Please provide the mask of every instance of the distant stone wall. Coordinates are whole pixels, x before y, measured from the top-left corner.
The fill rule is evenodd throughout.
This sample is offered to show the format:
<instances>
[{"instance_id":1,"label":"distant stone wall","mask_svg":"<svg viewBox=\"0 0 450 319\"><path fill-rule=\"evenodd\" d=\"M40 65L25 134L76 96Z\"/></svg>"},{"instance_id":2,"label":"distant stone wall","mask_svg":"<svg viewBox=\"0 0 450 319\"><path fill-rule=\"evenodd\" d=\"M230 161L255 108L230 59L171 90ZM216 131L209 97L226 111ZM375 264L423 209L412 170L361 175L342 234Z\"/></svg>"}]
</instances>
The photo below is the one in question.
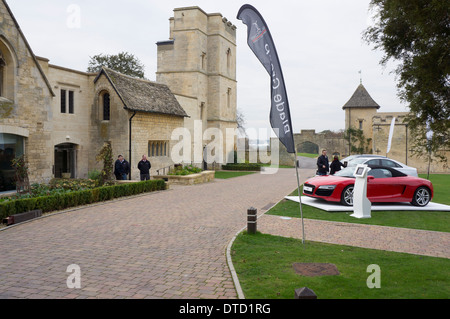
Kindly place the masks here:
<instances>
[{"instance_id":1,"label":"distant stone wall","mask_svg":"<svg viewBox=\"0 0 450 319\"><path fill-rule=\"evenodd\" d=\"M420 158L412 155L411 148L414 142L411 137L411 133L408 128L406 121L407 112L379 112L372 118L373 138L373 153L385 156L399 161L409 166L416 167L419 173L428 173L429 158L426 155ZM442 163L439 162L437 158L433 157L432 156L430 166L430 173L450 173L450 167L444 167ZM390 151L386 155L391 123L395 116L395 126ZM445 155L449 160L450 165L450 151L446 151Z\"/></svg>"},{"instance_id":2,"label":"distant stone wall","mask_svg":"<svg viewBox=\"0 0 450 319\"><path fill-rule=\"evenodd\" d=\"M329 155L337 154L341 157L347 156L348 152L348 142L344 138L344 134L331 132L327 133L316 133L315 130L301 130L301 134L294 134L294 139L297 150L299 153L302 147L302 144L307 143L312 143L317 145L318 154L320 154L323 149L326 149Z\"/></svg>"}]
</instances>

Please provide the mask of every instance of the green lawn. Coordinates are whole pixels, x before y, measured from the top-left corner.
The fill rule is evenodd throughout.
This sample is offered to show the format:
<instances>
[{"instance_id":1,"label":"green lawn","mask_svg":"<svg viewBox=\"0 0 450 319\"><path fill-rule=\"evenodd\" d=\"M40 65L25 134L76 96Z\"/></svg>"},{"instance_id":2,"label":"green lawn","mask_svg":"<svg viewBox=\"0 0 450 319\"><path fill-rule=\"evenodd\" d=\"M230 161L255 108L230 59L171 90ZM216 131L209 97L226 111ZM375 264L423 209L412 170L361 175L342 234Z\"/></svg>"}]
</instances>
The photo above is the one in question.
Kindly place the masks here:
<instances>
[{"instance_id":1,"label":"green lawn","mask_svg":"<svg viewBox=\"0 0 450 319\"><path fill-rule=\"evenodd\" d=\"M435 202L443 204L450 205L450 193L449 189L450 185L450 175L448 174L430 174L429 180L433 183L434 193L433 203L434 202ZM419 177L426 179L427 175L428 174L419 174Z\"/></svg>"},{"instance_id":2,"label":"green lawn","mask_svg":"<svg viewBox=\"0 0 450 319\"><path fill-rule=\"evenodd\" d=\"M220 179L227 179L241 176L253 174L256 172L240 171L216 171L215 174L215 178Z\"/></svg>"},{"instance_id":3,"label":"green lawn","mask_svg":"<svg viewBox=\"0 0 450 319\"><path fill-rule=\"evenodd\" d=\"M303 153L297 153L298 156L313 158L317 158L321 155L317 154Z\"/></svg>"},{"instance_id":4,"label":"green lawn","mask_svg":"<svg viewBox=\"0 0 450 319\"><path fill-rule=\"evenodd\" d=\"M447 299L450 295L450 259L430 257L337 245L326 244L306 241L304 245L298 240L261 234L249 235L244 232L239 235L232 246L232 260L246 299L293 299L295 289L307 287L313 290L320 299L420 299L424 298L437 299ZM336 276L325 276L307 277L296 274L292 267L293 263L334 263L341 274ZM380 267L380 280L381 288L368 289L366 281L373 272L367 272L367 266L375 264Z\"/></svg>"},{"instance_id":5,"label":"green lawn","mask_svg":"<svg viewBox=\"0 0 450 319\"><path fill-rule=\"evenodd\" d=\"M450 232L450 212L426 211L371 211L372 218L368 219L358 219L349 216L353 213L337 212L328 212L306 205L302 205L303 215L304 218L334 221L367 224L388 226L439 231ZM450 197L448 194L448 189L450 185L450 175L438 174L429 176L432 182L435 190L434 202L450 205ZM270 210L267 214L300 218L299 205L295 202L283 200ZM297 189L290 196L298 195Z\"/></svg>"}]
</instances>

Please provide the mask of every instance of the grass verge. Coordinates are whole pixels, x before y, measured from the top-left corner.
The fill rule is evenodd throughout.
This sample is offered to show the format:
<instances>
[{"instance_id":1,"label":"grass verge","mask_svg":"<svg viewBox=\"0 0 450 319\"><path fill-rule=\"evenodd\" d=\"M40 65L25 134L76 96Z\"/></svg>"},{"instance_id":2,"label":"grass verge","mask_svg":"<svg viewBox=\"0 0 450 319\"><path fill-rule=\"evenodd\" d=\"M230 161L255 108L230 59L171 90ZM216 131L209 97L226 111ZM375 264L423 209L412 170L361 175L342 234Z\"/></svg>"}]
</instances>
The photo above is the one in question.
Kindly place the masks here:
<instances>
[{"instance_id":1,"label":"grass verge","mask_svg":"<svg viewBox=\"0 0 450 319\"><path fill-rule=\"evenodd\" d=\"M297 153L297 156L299 156L311 158L317 158L321 155L319 154L317 154L303 153Z\"/></svg>"},{"instance_id":2,"label":"grass verge","mask_svg":"<svg viewBox=\"0 0 450 319\"><path fill-rule=\"evenodd\" d=\"M249 235L244 232L237 237L232 247L231 255L242 289L247 299L293 299L295 289L307 287L313 290L320 299L447 299L450 294L450 259L414 255L353 247L312 242L307 241L303 246L300 240L261 234ZM341 274L336 276L327 276L307 277L296 274L293 268L293 263L334 263ZM380 268L380 280L381 288L369 289L367 285L368 278L373 273L367 272L368 265L377 264Z\"/></svg>"}]
</instances>

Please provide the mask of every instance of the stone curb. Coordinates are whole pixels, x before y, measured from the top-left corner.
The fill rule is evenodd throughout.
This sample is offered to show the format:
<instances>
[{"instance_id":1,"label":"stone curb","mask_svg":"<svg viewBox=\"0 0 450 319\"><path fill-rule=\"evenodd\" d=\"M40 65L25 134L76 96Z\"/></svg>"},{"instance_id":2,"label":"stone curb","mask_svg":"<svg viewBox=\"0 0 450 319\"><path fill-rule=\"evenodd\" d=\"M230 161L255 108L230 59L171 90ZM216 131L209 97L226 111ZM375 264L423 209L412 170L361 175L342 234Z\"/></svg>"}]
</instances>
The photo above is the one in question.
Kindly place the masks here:
<instances>
[{"instance_id":1,"label":"stone curb","mask_svg":"<svg viewBox=\"0 0 450 319\"><path fill-rule=\"evenodd\" d=\"M231 248L234 242L238 235L246 229L246 227L244 227L238 232L236 234L229 243L226 250L226 256L227 262L233 281L239 299L245 299L245 296L240 285L240 284L236 271L235 271L231 256Z\"/></svg>"}]
</instances>

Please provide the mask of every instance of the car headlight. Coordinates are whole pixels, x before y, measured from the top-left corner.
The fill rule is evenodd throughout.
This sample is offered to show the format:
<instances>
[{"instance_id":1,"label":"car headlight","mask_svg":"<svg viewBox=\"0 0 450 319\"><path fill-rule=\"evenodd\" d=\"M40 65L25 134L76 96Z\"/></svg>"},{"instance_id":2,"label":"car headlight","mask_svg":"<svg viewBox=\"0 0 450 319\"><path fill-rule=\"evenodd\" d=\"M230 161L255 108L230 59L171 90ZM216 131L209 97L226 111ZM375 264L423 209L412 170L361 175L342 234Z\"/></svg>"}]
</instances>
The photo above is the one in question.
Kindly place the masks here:
<instances>
[{"instance_id":1,"label":"car headlight","mask_svg":"<svg viewBox=\"0 0 450 319\"><path fill-rule=\"evenodd\" d=\"M325 190L334 190L336 186L337 185L322 185L324 186L319 186L318 189Z\"/></svg>"}]
</instances>

